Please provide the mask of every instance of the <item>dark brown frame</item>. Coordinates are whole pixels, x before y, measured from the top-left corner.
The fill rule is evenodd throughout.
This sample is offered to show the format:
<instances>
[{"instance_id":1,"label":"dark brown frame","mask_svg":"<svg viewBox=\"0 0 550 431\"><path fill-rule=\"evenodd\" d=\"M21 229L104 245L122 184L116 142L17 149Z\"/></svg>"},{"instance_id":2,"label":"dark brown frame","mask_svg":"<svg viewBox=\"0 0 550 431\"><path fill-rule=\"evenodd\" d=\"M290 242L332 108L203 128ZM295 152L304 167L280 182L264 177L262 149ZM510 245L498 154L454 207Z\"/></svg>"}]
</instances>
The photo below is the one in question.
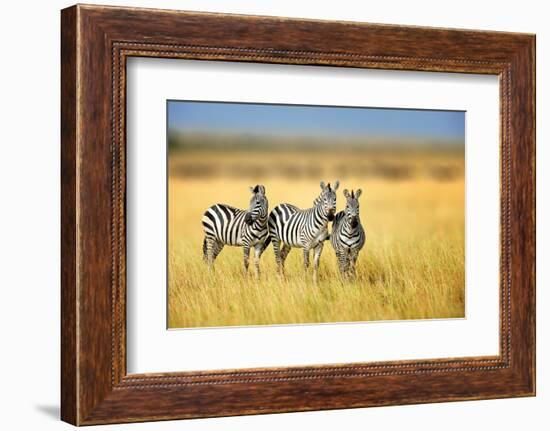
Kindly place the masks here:
<instances>
[{"instance_id":1,"label":"dark brown frame","mask_svg":"<svg viewBox=\"0 0 550 431\"><path fill-rule=\"evenodd\" d=\"M77 425L359 407L535 395L535 35L306 20L78 5L62 11L61 41L62 171L62 326L61 418ZM125 356L125 67L127 57L136 56L253 62L492 74L500 76L501 136L501 236L500 355L493 357L471 357L430 360L259 369L126 375Z\"/></svg>"}]
</instances>

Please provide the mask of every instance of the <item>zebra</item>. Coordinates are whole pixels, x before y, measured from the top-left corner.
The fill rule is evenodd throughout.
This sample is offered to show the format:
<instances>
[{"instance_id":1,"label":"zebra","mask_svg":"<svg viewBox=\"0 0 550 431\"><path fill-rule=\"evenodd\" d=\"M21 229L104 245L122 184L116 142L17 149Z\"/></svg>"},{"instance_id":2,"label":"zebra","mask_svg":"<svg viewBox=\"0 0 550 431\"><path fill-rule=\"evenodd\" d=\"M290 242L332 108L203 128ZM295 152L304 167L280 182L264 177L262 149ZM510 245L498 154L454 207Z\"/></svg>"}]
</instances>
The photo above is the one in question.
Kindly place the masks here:
<instances>
[{"instance_id":1,"label":"zebra","mask_svg":"<svg viewBox=\"0 0 550 431\"><path fill-rule=\"evenodd\" d=\"M265 248L264 244L268 238L267 218L268 214L268 202L263 184L250 187L252 196L248 210L243 210L224 204L214 204L206 210L202 218L202 223L205 235L203 243L203 259L212 269L214 261L225 245L236 246L242 246L244 254L244 273L248 272L250 249L254 248L255 275L259 278L259 259Z\"/></svg>"},{"instance_id":2,"label":"zebra","mask_svg":"<svg viewBox=\"0 0 550 431\"><path fill-rule=\"evenodd\" d=\"M351 195L346 188L343 193L347 200L345 210L341 211L337 213L334 220L330 237L331 244L334 249L338 260L340 272L343 278L355 277L356 264L359 252L363 248L365 241L365 233L360 221L359 210L359 197L361 196L362 190L351 191Z\"/></svg>"},{"instance_id":3,"label":"zebra","mask_svg":"<svg viewBox=\"0 0 550 431\"><path fill-rule=\"evenodd\" d=\"M317 273L324 242L328 235L328 222L333 220L336 208L336 191L340 185L338 179L333 186L320 181L321 193L313 202L313 207L303 210L293 205L286 203L277 206L269 213L269 233L274 250L278 273L284 277L284 263L292 247L303 248L304 269L308 271L310 251L314 249L313 281L317 281Z\"/></svg>"}]
</instances>

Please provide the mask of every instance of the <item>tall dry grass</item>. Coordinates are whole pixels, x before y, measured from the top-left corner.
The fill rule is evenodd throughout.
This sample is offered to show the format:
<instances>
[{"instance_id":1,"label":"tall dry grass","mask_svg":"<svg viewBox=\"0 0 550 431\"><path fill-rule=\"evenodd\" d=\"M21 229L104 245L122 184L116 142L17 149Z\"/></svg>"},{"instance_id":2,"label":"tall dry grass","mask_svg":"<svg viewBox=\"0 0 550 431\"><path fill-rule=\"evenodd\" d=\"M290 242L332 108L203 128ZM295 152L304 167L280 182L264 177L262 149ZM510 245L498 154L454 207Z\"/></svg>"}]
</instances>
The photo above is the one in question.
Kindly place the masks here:
<instances>
[{"instance_id":1,"label":"tall dry grass","mask_svg":"<svg viewBox=\"0 0 550 431\"><path fill-rule=\"evenodd\" d=\"M428 175L419 174L404 179L391 179L374 176L343 175L340 179L343 188L362 188L361 217L367 237L357 265L357 279L352 282L341 282L335 256L330 243L326 241L321 260L318 284L312 282L311 272L304 275L301 250L293 248L287 260L285 281L277 277L273 251L271 245L261 258L261 278L256 281L252 270L247 278L243 276L241 248L225 247L216 261L214 272L208 272L202 259L202 214L207 207L218 201L246 209L249 198L248 186L260 181L265 185L271 208L282 202L289 202L304 208L309 207L319 191L318 179L296 177L290 180L275 176L265 178L217 177L198 178L169 176L169 328L385 320L464 317L464 180L462 174L443 181ZM463 170L462 158L452 155L440 155L435 162L451 164ZM422 172L422 167L435 161L427 155L416 155L409 161ZM342 209L345 202L340 190L338 194L338 209ZM334 170L326 166L323 173Z\"/></svg>"}]
</instances>

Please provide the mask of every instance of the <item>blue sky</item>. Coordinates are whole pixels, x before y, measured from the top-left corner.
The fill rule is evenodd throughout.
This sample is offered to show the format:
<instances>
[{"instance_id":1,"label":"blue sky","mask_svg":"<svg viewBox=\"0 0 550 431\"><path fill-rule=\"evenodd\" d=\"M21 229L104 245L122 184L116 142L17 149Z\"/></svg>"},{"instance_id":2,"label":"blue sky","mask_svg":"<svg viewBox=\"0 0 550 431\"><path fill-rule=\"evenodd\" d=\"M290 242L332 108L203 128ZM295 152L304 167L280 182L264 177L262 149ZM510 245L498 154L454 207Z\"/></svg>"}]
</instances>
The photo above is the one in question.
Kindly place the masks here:
<instances>
[{"instance_id":1,"label":"blue sky","mask_svg":"<svg viewBox=\"0 0 550 431\"><path fill-rule=\"evenodd\" d=\"M464 142L465 126L465 113L461 111L441 111L394 109L357 108L291 105L253 104L206 102L168 101L168 122L169 130L178 130L198 132L226 132L256 134L315 136L342 136L349 137L372 136L387 138L415 138L451 140Z\"/></svg>"}]
</instances>

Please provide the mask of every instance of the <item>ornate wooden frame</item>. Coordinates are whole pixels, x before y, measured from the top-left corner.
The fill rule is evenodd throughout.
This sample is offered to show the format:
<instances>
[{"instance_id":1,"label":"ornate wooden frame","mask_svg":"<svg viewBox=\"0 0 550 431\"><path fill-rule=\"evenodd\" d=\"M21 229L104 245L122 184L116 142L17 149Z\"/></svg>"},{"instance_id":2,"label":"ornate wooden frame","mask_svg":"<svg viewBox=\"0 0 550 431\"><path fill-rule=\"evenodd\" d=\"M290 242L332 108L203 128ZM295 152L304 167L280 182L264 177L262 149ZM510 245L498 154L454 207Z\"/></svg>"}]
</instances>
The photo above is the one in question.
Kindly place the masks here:
<instances>
[{"instance_id":1,"label":"ornate wooden frame","mask_svg":"<svg viewBox=\"0 0 550 431\"><path fill-rule=\"evenodd\" d=\"M390 405L535 395L535 35L276 18L78 5L62 11L61 41L62 49L62 151L62 344L61 415L63 420L76 425ZM493 357L470 357L430 360L257 369L127 375L125 364L125 67L128 56L138 56L252 62L494 74L500 76L501 136L501 236L500 355Z\"/></svg>"}]
</instances>

